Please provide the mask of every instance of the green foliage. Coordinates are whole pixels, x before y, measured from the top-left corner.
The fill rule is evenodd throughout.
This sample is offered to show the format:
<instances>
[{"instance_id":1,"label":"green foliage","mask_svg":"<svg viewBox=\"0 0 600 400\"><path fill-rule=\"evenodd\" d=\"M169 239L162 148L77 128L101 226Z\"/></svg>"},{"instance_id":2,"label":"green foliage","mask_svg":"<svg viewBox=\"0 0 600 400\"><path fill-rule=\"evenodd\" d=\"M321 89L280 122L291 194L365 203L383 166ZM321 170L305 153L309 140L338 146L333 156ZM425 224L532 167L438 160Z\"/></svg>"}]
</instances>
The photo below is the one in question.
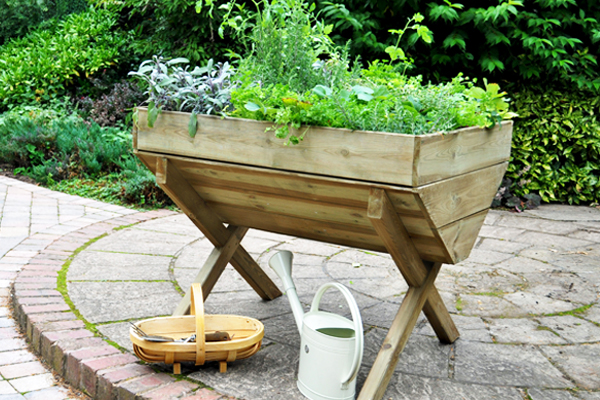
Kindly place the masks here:
<instances>
[{"instance_id":1,"label":"green foliage","mask_svg":"<svg viewBox=\"0 0 600 400\"><path fill-rule=\"evenodd\" d=\"M88 77L120 62L130 36L115 29L117 21L116 16L108 11L99 10L70 15L63 21L51 21L43 28L36 29L23 38L11 40L0 47L0 110L12 108L19 104L44 103L66 94L69 86L77 82L78 78Z\"/></svg>"},{"instance_id":2,"label":"green foliage","mask_svg":"<svg viewBox=\"0 0 600 400\"><path fill-rule=\"evenodd\" d=\"M15 167L15 172L24 174L44 184L63 189L75 194L90 195L107 200L119 200L132 203L151 205L162 205L170 203L164 194L156 185L153 176L131 152L131 134L116 128L104 128L94 123L86 123L74 115L48 121L43 118L26 116L11 112L5 114L0 122L0 162L6 163Z\"/></svg>"},{"instance_id":3,"label":"green foliage","mask_svg":"<svg viewBox=\"0 0 600 400\"><path fill-rule=\"evenodd\" d=\"M0 46L9 39L15 37L20 37L26 34L33 28L45 21L55 18L60 18L72 13L84 12L88 7L86 0L0 0L0 41Z\"/></svg>"},{"instance_id":4,"label":"green foliage","mask_svg":"<svg viewBox=\"0 0 600 400\"><path fill-rule=\"evenodd\" d=\"M135 40L131 42L130 50L134 53L138 60L144 60L158 54L168 58L185 57L194 64L205 64L210 58L223 59L230 49L235 51L240 47L228 37L224 38L219 37L217 31L225 11L216 6L220 2L209 0L125 0L121 1L109 0L88 0L93 4L118 12L122 17L121 22L124 28L135 32Z\"/></svg>"},{"instance_id":5,"label":"green foliage","mask_svg":"<svg viewBox=\"0 0 600 400\"><path fill-rule=\"evenodd\" d=\"M450 77L462 72L470 76L490 75L499 80L528 80L570 82L580 87L600 89L600 75L597 60L600 50L600 2L588 0L581 1L567 0L535 0L526 2L514 0L500 0L496 2L471 2L453 3L448 0L423 1L415 0L376 0L367 2L356 0L346 0L343 7L333 7L329 1L315 0L318 10L327 23L336 24L336 35L332 37L339 43L345 43L352 38L351 54L359 54L367 60L380 58L386 48L397 41L392 29L397 28L398 20L407 20L406 16L419 12L429 18L428 25L436 39L430 44L419 43L418 31L402 38L402 48L406 49L407 56L414 58L419 71L437 79Z\"/></svg>"},{"instance_id":6,"label":"green foliage","mask_svg":"<svg viewBox=\"0 0 600 400\"><path fill-rule=\"evenodd\" d=\"M238 30L238 35L245 35L245 30L249 30L250 54L245 57L240 66L240 73L264 85L268 85L280 83L289 86L292 91L304 92L320 84L332 86L345 81L349 64L346 50L335 46L329 35L333 28L314 18L312 11L315 7L309 8L307 3L300 1L263 1L263 9L252 16L252 20L243 21L243 29Z\"/></svg>"},{"instance_id":7,"label":"green foliage","mask_svg":"<svg viewBox=\"0 0 600 400\"><path fill-rule=\"evenodd\" d=\"M183 68L177 64L188 64L188 59L181 58L165 61L160 57L154 56L152 60L143 61L138 70L128 74L135 76L147 89L145 93L148 97L148 123L151 128L162 110L191 111L189 130L190 137L194 137L196 133L198 114L219 114L225 111L230 104L230 92L234 85L231 80L234 71L228 62L215 64L211 58L205 67L195 67L190 73L187 66Z\"/></svg>"},{"instance_id":8,"label":"green foliage","mask_svg":"<svg viewBox=\"0 0 600 400\"><path fill-rule=\"evenodd\" d=\"M516 120L513 138L511 160L506 176L514 182L511 189L515 195L520 196L537 191L544 201L558 201L578 204L582 202L600 202L600 122L598 118L600 111L600 95L564 87L552 88L534 86L514 93L515 106L520 118Z\"/></svg>"},{"instance_id":9,"label":"green foliage","mask_svg":"<svg viewBox=\"0 0 600 400\"><path fill-rule=\"evenodd\" d=\"M475 88L473 83L459 76L450 83L438 85L423 84L421 77L409 78L403 74L412 61L398 45L406 30L412 30L416 36L426 42L431 41L431 32L421 23L425 17L416 13L402 29L392 31L399 36L396 45L385 49L392 61L384 62L373 62L367 70L354 67L350 72L347 51L334 46L328 35L332 29L315 19L308 5L293 1L267 3L265 9L258 13L254 24L244 23L245 28L250 26L253 33L249 38L253 51L240 64L240 87L232 92L233 116L272 121L276 123L275 133L278 138L288 138L288 143L297 144L303 137L305 132L292 132L290 128L297 130L303 125L313 125L414 134L423 134L440 131L448 131L466 125L492 126L502 119L511 117L506 100L498 85L485 83L487 89Z\"/></svg>"}]
</instances>

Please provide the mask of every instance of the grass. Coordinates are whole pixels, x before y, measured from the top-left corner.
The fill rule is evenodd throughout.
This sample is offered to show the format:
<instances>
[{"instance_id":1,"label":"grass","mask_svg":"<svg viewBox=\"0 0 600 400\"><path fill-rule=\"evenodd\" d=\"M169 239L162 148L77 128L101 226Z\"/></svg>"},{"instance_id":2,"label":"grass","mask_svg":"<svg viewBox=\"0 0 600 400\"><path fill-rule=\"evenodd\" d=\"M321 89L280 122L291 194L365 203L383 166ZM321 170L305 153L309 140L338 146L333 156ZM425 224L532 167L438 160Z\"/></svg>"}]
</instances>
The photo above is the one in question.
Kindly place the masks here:
<instances>
[{"instance_id":1,"label":"grass","mask_svg":"<svg viewBox=\"0 0 600 400\"><path fill-rule=\"evenodd\" d=\"M76 177L55 182L48 186L49 189L69 194L92 199L129 208L140 210L151 210L160 208L164 208L175 211L179 210L175 205L166 205L162 202L151 199L146 199L142 194L139 202L134 203L124 201L123 198L125 181L122 175L117 173L112 173L96 179L84 178Z\"/></svg>"},{"instance_id":2,"label":"grass","mask_svg":"<svg viewBox=\"0 0 600 400\"><path fill-rule=\"evenodd\" d=\"M550 328L542 325L538 325L536 329L536 330L541 331L548 331L559 337L561 336L556 332Z\"/></svg>"},{"instance_id":3,"label":"grass","mask_svg":"<svg viewBox=\"0 0 600 400\"><path fill-rule=\"evenodd\" d=\"M95 325L86 320L75 306L68 293L67 282L67 273L71 263L78 254L93 243L109 235L106 233L90 240L76 250L63 265L61 269L58 273L57 282L57 290L60 292L70 309L75 315L77 319L82 321L87 329L92 332L97 336L102 336L98 331ZM123 351L124 349L113 341L112 345Z\"/></svg>"},{"instance_id":4,"label":"grass","mask_svg":"<svg viewBox=\"0 0 600 400\"><path fill-rule=\"evenodd\" d=\"M485 292L481 292L471 293L473 295L486 296L497 297L501 297L508 293L509 292L504 292L500 290L496 289L497 290Z\"/></svg>"},{"instance_id":5,"label":"grass","mask_svg":"<svg viewBox=\"0 0 600 400\"><path fill-rule=\"evenodd\" d=\"M463 310L463 301L461 297L459 295L456 300L456 308L459 312Z\"/></svg>"}]
</instances>

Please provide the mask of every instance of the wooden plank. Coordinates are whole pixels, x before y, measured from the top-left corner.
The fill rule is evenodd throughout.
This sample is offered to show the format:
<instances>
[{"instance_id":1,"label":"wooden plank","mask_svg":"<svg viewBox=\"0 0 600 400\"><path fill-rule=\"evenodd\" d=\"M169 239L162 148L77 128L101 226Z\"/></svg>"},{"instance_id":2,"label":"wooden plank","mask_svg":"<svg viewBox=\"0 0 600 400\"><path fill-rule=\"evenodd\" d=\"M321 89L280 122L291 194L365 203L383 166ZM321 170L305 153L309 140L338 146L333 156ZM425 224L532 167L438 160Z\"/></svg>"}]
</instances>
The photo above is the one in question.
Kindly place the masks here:
<instances>
[{"instance_id":1,"label":"wooden plank","mask_svg":"<svg viewBox=\"0 0 600 400\"><path fill-rule=\"evenodd\" d=\"M305 220L290 216L265 214L256 208L243 208L238 204L226 205L210 202L208 204L211 210L218 215L222 222L251 227L272 232L308 238L329 243L360 248L373 251L388 252L371 225L366 226L346 225L330 221L326 223L315 219ZM409 233L422 258L431 261L452 262L439 235L433 235L426 221L401 214L402 222L413 232ZM205 174L212 174L213 169L218 171L220 167L232 169L231 173L245 179L245 169L254 170L258 168L231 166L223 163L176 159L170 159L178 167L185 165L199 165L195 167L183 168L182 173L188 181L195 182L192 174L204 169L199 166L206 166ZM415 199L413 192L406 192L396 187L378 185L377 187L387 187L390 199L397 195L394 206L404 212L407 199L419 208L420 199ZM312 187L321 186L320 193L326 193L326 185L332 185L332 193L338 194L337 185L348 186L348 181L340 182L327 178L319 178L309 182ZM268 175L277 186L281 183L280 175L286 176L281 180L295 179L294 173L268 171ZM352 192L355 197L357 192L365 194L365 202L354 200L365 207L358 212L363 213L368 201L369 186L357 183L357 188ZM136 154L155 172L155 153L139 152ZM197 186L193 189L201 192L202 197L207 196L206 188ZM334 204L338 197L327 197L327 202ZM414 211L415 206L411 204L412 214L423 215L418 211ZM288 208L293 209L295 204L291 203ZM271 190L265 187L265 191ZM297 192L291 192L292 196Z\"/></svg>"},{"instance_id":2,"label":"wooden plank","mask_svg":"<svg viewBox=\"0 0 600 400\"><path fill-rule=\"evenodd\" d=\"M337 129L314 127L309 128L304 140L297 146L284 146L284 141L275 138L272 131L264 131L273 124L258 121L198 115L198 132L194 138L189 138L188 129L190 113L162 112L152 128L147 127L147 111L140 107L138 126L138 148L142 150L207 159L254 165L277 169L364 180L410 185L412 178L414 136L374 132L357 132L345 129Z\"/></svg>"},{"instance_id":3,"label":"wooden plank","mask_svg":"<svg viewBox=\"0 0 600 400\"><path fill-rule=\"evenodd\" d=\"M326 222L361 226L372 230L372 226L366 214L367 202L363 208L348 207L341 204L323 203L310 200L303 200L290 197L276 196L258 192L243 192L218 188L197 187L193 187L209 206L222 218L225 217L216 209L221 206L238 207L265 213L265 218L277 218L281 216L289 216L317 222ZM402 215L401 218L411 234L417 236L434 237L433 233L424 218Z\"/></svg>"},{"instance_id":4,"label":"wooden plank","mask_svg":"<svg viewBox=\"0 0 600 400\"><path fill-rule=\"evenodd\" d=\"M375 229L379 235L392 258L410 287L419 287L425 281L427 270L421 259L417 250L406 229L399 218L391 204L384 190L380 189L372 189L369 200L368 215Z\"/></svg>"},{"instance_id":5,"label":"wooden plank","mask_svg":"<svg viewBox=\"0 0 600 400\"><path fill-rule=\"evenodd\" d=\"M457 340L460 335L439 293L434 287L429 293L427 300L424 305L423 311L428 320L435 332L438 338L442 343L449 344Z\"/></svg>"},{"instance_id":6,"label":"wooden plank","mask_svg":"<svg viewBox=\"0 0 600 400\"><path fill-rule=\"evenodd\" d=\"M329 222L324 222L280 215L272 215L250 209L233 206L226 206L218 204L210 204L211 208L224 219L224 222L245 222L254 228L271 232L301 237L333 244L352 247L381 252L387 252L386 248L374 229L355 225L346 225ZM431 261L451 262L443 249L443 242L435 237L428 237L412 236L412 240L422 258Z\"/></svg>"},{"instance_id":7,"label":"wooden plank","mask_svg":"<svg viewBox=\"0 0 600 400\"><path fill-rule=\"evenodd\" d=\"M165 183L158 183L161 187L213 244L216 248L224 246L230 236L227 230L222 224L220 220L198 195L177 169L167 158L157 158L156 167L157 175L165 175L159 179ZM231 260L232 265L263 299L272 299L282 295L277 287L248 253L239 245Z\"/></svg>"},{"instance_id":8,"label":"wooden plank","mask_svg":"<svg viewBox=\"0 0 600 400\"><path fill-rule=\"evenodd\" d=\"M438 231L442 240L444 241L445 247L451 251L452 263L457 263L466 259L469 255L473 247L488 212L487 209L475 214L454 222L439 229Z\"/></svg>"},{"instance_id":9,"label":"wooden plank","mask_svg":"<svg viewBox=\"0 0 600 400\"><path fill-rule=\"evenodd\" d=\"M501 126L484 130L474 127L461 129L447 134L441 134L418 136L417 139L420 143L416 145L419 149L418 158L415 159L414 179L411 183L415 187L445 179L508 161L510 156L513 121L503 121Z\"/></svg>"},{"instance_id":10,"label":"wooden plank","mask_svg":"<svg viewBox=\"0 0 600 400\"><path fill-rule=\"evenodd\" d=\"M387 335L383 342L376 359L368 375L357 399L360 400L378 400L382 399L394 371L400 355L408 340L413 330L419 315L427 299L429 294L434 287L433 285L442 263L435 263L427 275L426 279L420 287L410 287L405 297L402 302L399 310L391 325Z\"/></svg>"},{"instance_id":11,"label":"wooden plank","mask_svg":"<svg viewBox=\"0 0 600 400\"><path fill-rule=\"evenodd\" d=\"M430 217L435 227L441 227L489 208L505 173L508 163L504 162L489 167L420 187L417 190L426 210L425 214Z\"/></svg>"},{"instance_id":12,"label":"wooden plank","mask_svg":"<svg viewBox=\"0 0 600 400\"><path fill-rule=\"evenodd\" d=\"M334 178L320 177L308 174L269 170L269 169L178 157L169 157L184 175L193 183L207 187L218 187L237 188L241 191L259 191L293 197L301 199L308 199L326 203L342 204L350 206L363 208L367 202L370 188L376 186L387 190L390 198L400 213L408 215L420 214L421 210L415 196L413 189L404 187L380 184L367 184L363 182Z\"/></svg>"},{"instance_id":13,"label":"wooden plank","mask_svg":"<svg viewBox=\"0 0 600 400\"><path fill-rule=\"evenodd\" d=\"M200 270L193 283L200 283L202 287L203 300L205 301L233 255L247 231L247 227L241 227L230 225L227 229L230 234L229 238L223 247L217 248L215 247ZM191 290L188 289L185 295L176 308L173 314L175 316L189 314L191 301Z\"/></svg>"}]
</instances>

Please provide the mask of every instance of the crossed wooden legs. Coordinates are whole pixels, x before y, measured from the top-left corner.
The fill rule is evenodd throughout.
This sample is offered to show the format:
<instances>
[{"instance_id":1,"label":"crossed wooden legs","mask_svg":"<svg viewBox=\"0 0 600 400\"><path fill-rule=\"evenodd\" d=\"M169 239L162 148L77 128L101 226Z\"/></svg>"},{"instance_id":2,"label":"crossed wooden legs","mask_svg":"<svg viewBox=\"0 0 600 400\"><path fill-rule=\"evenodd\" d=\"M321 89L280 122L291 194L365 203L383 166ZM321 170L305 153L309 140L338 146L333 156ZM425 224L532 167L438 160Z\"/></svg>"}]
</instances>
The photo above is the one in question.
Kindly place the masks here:
<instances>
[{"instance_id":1,"label":"crossed wooden legs","mask_svg":"<svg viewBox=\"0 0 600 400\"><path fill-rule=\"evenodd\" d=\"M230 263L260 296L264 299L272 299L282 295L277 287L239 243L249 228L230 225L226 228L215 213L210 209L176 167L166 157L158 157L156 161L156 181L165 192L202 232L215 248L205 263L195 281L201 283L204 299L208 296L227 264ZM176 309L175 315L183 315L189 311L190 297L188 292Z\"/></svg>"},{"instance_id":2,"label":"crossed wooden legs","mask_svg":"<svg viewBox=\"0 0 600 400\"><path fill-rule=\"evenodd\" d=\"M385 191L381 189L371 189L369 198L367 215L386 248L410 287L395 318L359 395L358 400L380 400L384 394L400 355L410 336L418 318L420 311L424 312L440 340L445 343L452 343L458 338L459 334L434 284L442 263L425 263L420 257L402 222L398 216ZM201 283L205 299L209 294L228 262L238 271L263 299L272 299L282 294L279 290L240 244L248 228L230 225L226 229L220 220L167 158L159 157L156 161L156 181L213 244L215 248L201 269L196 281ZM188 295L176 308L176 316L186 313L189 306Z\"/></svg>"},{"instance_id":3,"label":"crossed wooden legs","mask_svg":"<svg viewBox=\"0 0 600 400\"><path fill-rule=\"evenodd\" d=\"M442 263L430 263L426 264L421 260L415 247L400 219L397 215L385 191L381 189L372 189L369 197L368 216L377 232L409 286L409 289L393 322L359 395L358 400L378 400L382 398L392 376L399 357L411 334L422 309L436 333L440 341L447 343L451 343L457 339L459 334L434 284Z\"/></svg>"}]
</instances>

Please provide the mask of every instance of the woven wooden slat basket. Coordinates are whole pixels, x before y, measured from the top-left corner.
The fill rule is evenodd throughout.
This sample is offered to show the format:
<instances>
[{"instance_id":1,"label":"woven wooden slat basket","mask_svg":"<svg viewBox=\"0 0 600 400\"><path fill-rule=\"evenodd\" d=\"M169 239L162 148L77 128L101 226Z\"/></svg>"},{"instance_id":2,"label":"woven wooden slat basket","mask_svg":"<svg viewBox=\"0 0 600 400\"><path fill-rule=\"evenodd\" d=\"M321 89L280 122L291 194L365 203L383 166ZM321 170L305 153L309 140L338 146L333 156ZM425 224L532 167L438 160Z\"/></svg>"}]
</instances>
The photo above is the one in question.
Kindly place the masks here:
<instances>
[{"instance_id":1,"label":"woven wooden slat basket","mask_svg":"<svg viewBox=\"0 0 600 400\"><path fill-rule=\"evenodd\" d=\"M196 341L187 343L179 342L154 342L146 340L135 332L134 328L130 328L130 338L133 344L135 354L141 359L148 362L162 362L174 365L174 373L179 374L181 371L180 362L195 362L195 365L202 365L206 362L219 360L221 372L226 372L227 362L250 357L259 350L264 334L264 326L260 321L247 317L231 315L205 315L204 311L201 284L194 283L191 289L191 315L181 316L161 317L140 321L135 324L148 335L155 335L169 337L176 340L196 334ZM231 340L226 341L206 342L205 335L216 332L227 332Z\"/></svg>"}]
</instances>

